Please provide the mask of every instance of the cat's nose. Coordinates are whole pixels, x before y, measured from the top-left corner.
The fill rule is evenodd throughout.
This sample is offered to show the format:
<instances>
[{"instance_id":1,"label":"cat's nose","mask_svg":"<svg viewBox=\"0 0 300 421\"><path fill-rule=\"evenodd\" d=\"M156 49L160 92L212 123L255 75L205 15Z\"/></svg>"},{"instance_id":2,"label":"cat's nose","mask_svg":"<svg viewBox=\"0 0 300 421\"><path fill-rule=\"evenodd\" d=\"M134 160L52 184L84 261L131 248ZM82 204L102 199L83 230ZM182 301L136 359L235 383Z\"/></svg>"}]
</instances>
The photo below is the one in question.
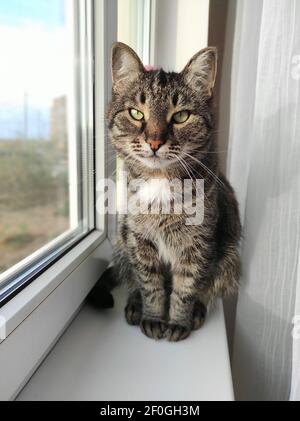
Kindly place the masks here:
<instances>
[{"instance_id":1,"label":"cat's nose","mask_svg":"<svg viewBox=\"0 0 300 421\"><path fill-rule=\"evenodd\" d=\"M157 139L152 140L151 138L151 140L147 140L147 142L150 146L153 152L159 151L157 150L162 146L163 142L161 140Z\"/></svg>"}]
</instances>

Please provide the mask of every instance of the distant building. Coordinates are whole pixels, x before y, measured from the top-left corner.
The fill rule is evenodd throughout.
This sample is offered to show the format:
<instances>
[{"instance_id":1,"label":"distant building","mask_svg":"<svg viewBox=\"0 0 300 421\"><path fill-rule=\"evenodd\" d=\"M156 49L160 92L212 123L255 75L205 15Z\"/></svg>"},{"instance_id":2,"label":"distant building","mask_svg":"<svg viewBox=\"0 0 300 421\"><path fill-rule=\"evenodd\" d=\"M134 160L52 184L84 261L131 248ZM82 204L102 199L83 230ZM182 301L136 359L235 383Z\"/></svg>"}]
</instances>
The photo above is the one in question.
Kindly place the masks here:
<instances>
[{"instance_id":1,"label":"distant building","mask_svg":"<svg viewBox=\"0 0 300 421\"><path fill-rule=\"evenodd\" d=\"M67 150L67 143L68 139L67 134L67 100L66 96L62 96L54 99L53 102L50 113L50 137L51 141L55 143L56 147L60 150Z\"/></svg>"}]
</instances>

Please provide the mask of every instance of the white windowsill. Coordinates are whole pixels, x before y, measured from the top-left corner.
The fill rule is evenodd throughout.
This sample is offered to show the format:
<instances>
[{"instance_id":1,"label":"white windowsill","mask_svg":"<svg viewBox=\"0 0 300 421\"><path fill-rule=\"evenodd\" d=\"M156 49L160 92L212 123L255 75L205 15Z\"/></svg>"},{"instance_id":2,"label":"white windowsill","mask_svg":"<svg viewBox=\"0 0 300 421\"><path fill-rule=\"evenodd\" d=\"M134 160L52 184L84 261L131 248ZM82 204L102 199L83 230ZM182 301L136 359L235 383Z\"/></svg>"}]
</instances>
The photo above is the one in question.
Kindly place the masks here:
<instances>
[{"instance_id":1,"label":"white windowsill","mask_svg":"<svg viewBox=\"0 0 300 421\"><path fill-rule=\"evenodd\" d=\"M81 311L18 397L20 401L63 400L112 400L172 400L194 401L219 400L232 401L234 399L222 304L220 300L209 316L205 325L200 331L195 332L186 340L180 343L156 342L145 337L137 327L128 326L124 320L123 311L125 300L123 292L119 289L114 292L116 304L114 309L100 312L86 305Z\"/></svg>"}]
</instances>

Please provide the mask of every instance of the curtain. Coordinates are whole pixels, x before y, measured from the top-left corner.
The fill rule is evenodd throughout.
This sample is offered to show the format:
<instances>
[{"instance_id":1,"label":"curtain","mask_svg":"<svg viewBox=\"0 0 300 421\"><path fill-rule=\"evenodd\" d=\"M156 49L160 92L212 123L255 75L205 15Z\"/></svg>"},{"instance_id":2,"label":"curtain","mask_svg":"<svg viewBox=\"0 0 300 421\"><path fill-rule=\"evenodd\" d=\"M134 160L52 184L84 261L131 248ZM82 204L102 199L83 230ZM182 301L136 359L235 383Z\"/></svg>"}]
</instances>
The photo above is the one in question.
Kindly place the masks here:
<instances>
[{"instance_id":1,"label":"curtain","mask_svg":"<svg viewBox=\"0 0 300 421\"><path fill-rule=\"evenodd\" d=\"M300 335L295 335L294 322L300 314L300 96L300 0L237 0L233 66L231 84L230 141L228 165L228 175L237 193L243 221L242 261L243 274L237 306L232 365L237 400L300 400Z\"/></svg>"},{"instance_id":2,"label":"curtain","mask_svg":"<svg viewBox=\"0 0 300 421\"><path fill-rule=\"evenodd\" d=\"M300 254L299 252L298 261L298 267L297 274L298 278L296 294L295 315L296 320L295 321L293 336L293 360L292 365L293 363L292 379L290 399L292 401L300 401Z\"/></svg>"}]
</instances>

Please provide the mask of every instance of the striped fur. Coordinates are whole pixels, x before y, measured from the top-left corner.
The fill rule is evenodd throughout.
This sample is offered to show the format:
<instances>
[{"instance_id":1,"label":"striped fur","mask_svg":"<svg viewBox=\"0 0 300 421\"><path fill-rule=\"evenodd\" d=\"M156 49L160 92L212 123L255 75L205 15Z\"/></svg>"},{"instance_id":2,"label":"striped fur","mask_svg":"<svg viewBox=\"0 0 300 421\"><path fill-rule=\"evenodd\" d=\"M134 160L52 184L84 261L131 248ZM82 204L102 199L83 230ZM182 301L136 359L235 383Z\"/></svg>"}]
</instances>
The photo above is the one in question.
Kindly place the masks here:
<instances>
[{"instance_id":1,"label":"striped fur","mask_svg":"<svg viewBox=\"0 0 300 421\"><path fill-rule=\"evenodd\" d=\"M126 165L130 181L137 178L146 180L205 179L204 222L198 226L186 226L186 213L165 215L161 212L155 215L128 214L120 218L118 235L115 248L115 271L120 280L128 285L129 295L125 313L128 324L139 325L147 336L156 339L165 337L172 342L186 338L192 330L202 326L207 310L216 297L237 292L240 273L240 261L238 251L241 230L238 207L233 190L219 170L216 144L213 138L213 116L212 93L216 70L216 49L206 49L194 56L182 73L167 73L162 70L145 71L139 59L131 49L123 44L118 43L113 46L113 97L107 113L108 126L112 145ZM160 139L163 145L158 163L152 163L151 151L147 142L149 138ZM178 125L172 121L172 114L184 109L190 111L190 117L186 123ZM136 108L144 114L143 121L134 121L129 114L129 108ZM155 188L149 194L156 195ZM129 198L134 193L129 189Z\"/></svg>"}]
</instances>

